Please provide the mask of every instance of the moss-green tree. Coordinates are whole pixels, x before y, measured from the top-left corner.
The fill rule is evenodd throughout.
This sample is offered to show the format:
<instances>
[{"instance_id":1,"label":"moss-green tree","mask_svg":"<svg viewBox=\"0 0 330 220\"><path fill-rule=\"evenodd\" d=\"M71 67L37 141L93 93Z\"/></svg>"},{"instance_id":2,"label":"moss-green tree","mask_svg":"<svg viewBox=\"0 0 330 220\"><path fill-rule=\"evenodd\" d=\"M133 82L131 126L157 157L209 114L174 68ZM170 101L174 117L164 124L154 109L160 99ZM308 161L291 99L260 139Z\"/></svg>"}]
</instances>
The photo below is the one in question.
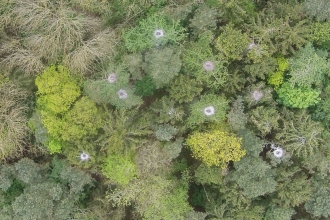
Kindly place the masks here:
<instances>
[{"instance_id":1,"label":"moss-green tree","mask_svg":"<svg viewBox=\"0 0 330 220\"><path fill-rule=\"evenodd\" d=\"M234 60L241 59L244 51L248 49L249 45L249 39L247 35L240 32L242 31L239 30L234 28L233 24L229 24L222 28L223 29L221 33L217 39L216 38L216 43L215 45L220 54L219 53L220 59L229 60Z\"/></svg>"},{"instance_id":2,"label":"moss-green tree","mask_svg":"<svg viewBox=\"0 0 330 220\"><path fill-rule=\"evenodd\" d=\"M188 76L182 74L173 80L173 83L170 83L168 91L171 98L172 98L179 103L189 102L193 100L193 98L199 95L203 89L200 82L198 84L197 80L193 79Z\"/></svg>"}]
</instances>

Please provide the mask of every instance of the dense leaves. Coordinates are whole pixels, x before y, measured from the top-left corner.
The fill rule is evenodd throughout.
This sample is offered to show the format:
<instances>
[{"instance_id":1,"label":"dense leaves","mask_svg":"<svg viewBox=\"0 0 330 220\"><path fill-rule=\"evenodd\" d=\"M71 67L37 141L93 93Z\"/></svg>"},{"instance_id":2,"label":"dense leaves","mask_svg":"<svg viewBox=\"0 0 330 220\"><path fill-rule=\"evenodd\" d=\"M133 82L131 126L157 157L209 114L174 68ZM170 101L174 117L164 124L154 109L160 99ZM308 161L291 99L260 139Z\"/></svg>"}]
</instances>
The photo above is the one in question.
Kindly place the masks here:
<instances>
[{"instance_id":1,"label":"dense leaves","mask_svg":"<svg viewBox=\"0 0 330 220\"><path fill-rule=\"evenodd\" d=\"M329 219L329 210L330 138L330 80L329 49L330 43L329 0L204 0L124 0L61 0L9 0L0 2L0 161L0 219L47 219L62 220L66 219L99 220L117 219L184 220L236 220Z\"/></svg>"}]
</instances>

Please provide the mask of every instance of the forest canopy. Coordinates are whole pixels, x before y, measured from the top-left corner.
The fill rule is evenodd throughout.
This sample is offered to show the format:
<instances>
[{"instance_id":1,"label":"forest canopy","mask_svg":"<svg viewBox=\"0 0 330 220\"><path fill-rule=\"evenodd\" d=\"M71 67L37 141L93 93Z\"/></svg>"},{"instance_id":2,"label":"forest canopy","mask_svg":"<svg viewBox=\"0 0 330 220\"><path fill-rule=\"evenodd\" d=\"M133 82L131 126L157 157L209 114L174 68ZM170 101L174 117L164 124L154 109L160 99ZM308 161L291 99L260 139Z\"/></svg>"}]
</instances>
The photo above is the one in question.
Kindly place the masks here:
<instances>
[{"instance_id":1,"label":"forest canopy","mask_svg":"<svg viewBox=\"0 0 330 220\"><path fill-rule=\"evenodd\" d=\"M330 219L330 59L330 4L328 0L60 0L1 0L0 8L0 220L42 220L46 219L63 220L246 220L321 220Z\"/></svg>"}]
</instances>

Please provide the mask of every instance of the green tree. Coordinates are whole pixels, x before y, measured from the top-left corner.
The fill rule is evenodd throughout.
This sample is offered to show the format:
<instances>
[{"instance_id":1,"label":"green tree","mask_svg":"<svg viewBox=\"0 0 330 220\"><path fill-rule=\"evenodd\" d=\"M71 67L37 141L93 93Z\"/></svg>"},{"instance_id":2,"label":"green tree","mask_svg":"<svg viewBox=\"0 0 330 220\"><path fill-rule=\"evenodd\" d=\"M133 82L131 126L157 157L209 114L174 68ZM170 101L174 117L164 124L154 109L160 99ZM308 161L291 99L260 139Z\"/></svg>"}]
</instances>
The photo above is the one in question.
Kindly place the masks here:
<instances>
[{"instance_id":1,"label":"green tree","mask_svg":"<svg viewBox=\"0 0 330 220\"><path fill-rule=\"evenodd\" d=\"M188 184L182 181L176 180L168 180L161 176L148 176L148 178L138 179L131 182L126 188L114 190L108 197L113 204L117 206L126 206L134 203L134 207L139 214L145 219L157 219L159 218L171 220L183 220L185 216L191 209L187 201L188 195Z\"/></svg>"},{"instance_id":2,"label":"green tree","mask_svg":"<svg viewBox=\"0 0 330 220\"><path fill-rule=\"evenodd\" d=\"M272 130L276 130L278 127L278 121L280 117L280 115L275 108L271 107L258 106L249 113L250 117L250 121L264 137L267 134L272 132Z\"/></svg>"},{"instance_id":3,"label":"green tree","mask_svg":"<svg viewBox=\"0 0 330 220\"><path fill-rule=\"evenodd\" d=\"M276 134L276 141L282 145L287 151L306 157L307 155L312 154L318 149L322 140L321 135L324 129L320 123L312 120L310 115L308 115L306 111L291 112L287 110L282 113L285 115L281 122L283 125Z\"/></svg>"},{"instance_id":4,"label":"green tree","mask_svg":"<svg viewBox=\"0 0 330 220\"><path fill-rule=\"evenodd\" d=\"M288 81L293 85L291 86L309 87L313 85L320 85L324 79L324 75L328 73L330 69L330 65L326 58L328 53L325 51L316 51L313 47L311 43L309 43L302 49L296 53L293 57L289 59L289 66L290 70L289 73L291 77Z\"/></svg>"},{"instance_id":5,"label":"green tree","mask_svg":"<svg viewBox=\"0 0 330 220\"><path fill-rule=\"evenodd\" d=\"M290 208L286 208L274 206L272 206L268 208L265 214L265 219L268 220L272 219L273 220L291 220L293 215L296 213L294 209Z\"/></svg>"},{"instance_id":6,"label":"green tree","mask_svg":"<svg viewBox=\"0 0 330 220\"><path fill-rule=\"evenodd\" d=\"M256 157L246 156L239 161L234 163L235 171L231 173L228 177L228 181L235 181L239 186L239 187L243 189L243 195L250 199L254 198L274 192L277 184L274 178L274 176L271 170L271 166L261 159L262 158Z\"/></svg>"},{"instance_id":7,"label":"green tree","mask_svg":"<svg viewBox=\"0 0 330 220\"><path fill-rule=\"evenodd\" d=\"M213 55L212 49L210 45L213 39L213 35L211 31L207 31L199 35L198 41L189 43L184 51L182 56L183 66L185 73L194 76L199 81L203 83L205 87L216 89L223 86L227 80L228 75L227 70L225 66L226 62L222 61L219 61L215 55Z\"/></svg>"},{"instance_id":8,"label":"green tree","mask_svg":"<svg viewBox=\"0 0 330 220\"><path fill-rule=\"evenodd\" d=\"M118 184L121 185L127 185L130 181L136 177L137 177L137 171L135 167L135 165L129 157L130 156L116 155L109 155L105 160L103 165L102 166L102 174L106 177Z\"/></svg>"},{"instance_id":9,"label":"green tree","mask_svg":"<svg viewBox=\"0 0 330 220\"><path fill-rule=\"evenodd\" d=\"M163 96L162 98L158 99L154 102L153 102L148 110L149 113L150 111L150 120L155 122L158 123L168 123L173 124L171 125L177 124L182 122L185 115L185 113L182 105L177 105L174 100L173 100L167 96Z\"/></svg>"},{"instance_id":10,"label":"green tree","mask_svg":"<svg viewBox=\"0 0 330 220\"><path fill-rule=\"evenodd\" d=\"M277 204L281 207L286 208L296 207L303 204L311 198L313 192L310 181L307 176L300 168L296 167L289 167L288 169L287 164L275 170L277 174L275 178L277 183L276 191L272 197L272 203Z\"/></svg>"},{"instance_id":11,"label":"green tree","mask_svg":"<svg viewBox=\"0 0 330 220\"><path fill-rule=\"evenodd\" d=\"M161 48L153 49L145 53L145 64L144 69L148 75L152 78L157 88L162 88L167 84L176 76L177 76L181 68L182 63L180 57L180 52L174 48L167 47L165 48Z\"/></svg>"},{"instance_id":12,"label":"green tree","mask_svg":"<svg viewBox=\"0 0 330 220\"><path fill-rule=\"evenodd\" d=\"M156 86L151 77L147 75L139 80L136 81L134 85L135 89L135 91L138 95L147 96L151 96L153 95L156 88Z\"/></svg>"},{"instance_id":13,"label":"green tree","mask_svg":"<svg viewBox=\"0 0 330 220\"><path fill-rule=\"evenodd\" d=\"M193 30L192 34L200 34L208 30L215 30L218 18L219 17L217 8L208 6L207 4L203 4L198 7L194 12L194 17L189 20L190 24L190 26Z\"/></svg>"},{"instance_id":14,"label":"green tree","mask_svg":"<svg viewBox=\"0 0 330 220\"><path fill-rule=\"evenodd\" d=\"M190 126L193 126L201 124L205 122L221 122L225 119L226 115L226 111L227 111L229 107L228 102L224 97L215 95L213 94L207 94L209 95L204 95L200 97L200 100L190 105L191 112L187 120L187 124Z\"/></svg>"},{"instance_id":15,"label":"green tree","mask_svg":"<svg viewBox=\"0 0 330 220\"><path fill-rule=\"evenodd\" d=\"M319 0L321 1L315 0L306 0L303 4L306 12L311 18L315 17L317 21L322 21L327 20L327 22L330 18L329 7L330 9L330 4L328 1L324 0Z\"/></svg>"},{"instance_id":16,"label":"green tree","mask_svg":"<svg viewBox=\"0 0 330 220\"><path fill-rule=\"evenodd\" d=\"M91 136L96 134L98 129L102 126L103 123L100 116L100 112L94 103L90 99L86 97L82 97L82 98L75 102L72 108L64 115L63 120L63 130L61 135L61 139L65 141L71 141L78 140L82 139L87 136Z\"/></svg>"},{"instance_id":17,"label":"green tree","mask_svg":"<svg viewBox=\"0 0 330 220\"><path fill-rule=\"evenodd\" d=\"M85 189L89 188L93 186L93 180L90 175L76 168L68 166L65 162L61 162L54 160L51 167L44 165L34 163L31 159L24 158L13 165L1 166L1 173L5 172L7 174L1 178L8 183L6 187L3 183L0 190L6 193L18 180L23 182L23 191L16 195L15 199L11 201L0 209L0 214L1 218L6 216L10 219L41 219L65 219L70 217L77 210L80 196L84 193Z\"/></svg>"},{"instance_id":18,"label":"green tree","mask_svg":"<svg viewBox=\"0 0 330 220\"><path fill-rule=\"evenodd\" d=\"M259 45L259 44L266 45L268 49L270 55L275 53L279 53L285 55L292 53L299 49L307 43L308 43L311 36L311 30L309 25L309 21L303 18L298 18L294 22L292 16L292 11L287 11L287 15L279 15L274 14L275 10L271 8L270 9L262 12L258 14L254 20L248 26L248 30L250 37L254 39L255 43ZM299 12L295 14L302 14ZM281 12L281 9L277 10Z\"/></svg>"},{"instance_id":19,"label":"green tree","mask_svg":"<svg viewBox=\"0 0 330 220\"><path fill-rule=\"evenodd\" d=\"M192 134L190 134L186 140L186 144L190 147L194 158L201 159L207 166L215 165L224 168L228 165L229 161L238 161L245 155L246 151L241 149L241 139L230 133L217 130L212 130L207 132L195 132Z\"/></svg>"},{"instance_id":20,"label":"green tree","mask_svg":"<svg viewBox=\"0 0 330 220\"><path fill-rule=\"evenodd\" d=\"M185 29L180 26L178 22L173 21L171 22L167 20L164 16L156 14L149 16L145 19L140 21L138 26L135 27L123 32L123 37L125 46L129 51L134 52L140 51L154 47L164 45L168 43L174 44L184 39L185 35L184 34Z\"/></svg>"},{"instance_id":21,"label":"green tree","mask_svg":"<svg viewBox=\"0 0 330 220\"><path fill-rule=\"evenodd\" d=\"M196 97L200 94L203 89L201 83L197 82L197 80L193 79L188 76L181 74L179 76L172 81L172 83L169 83L169 89L168 87L169 96L179 103L190 102Z\"/></svg>"},{"instance_id":22,"label":"green tree","mask_svg":"<svg viewBox=\"0 0 330 220\"><path fill-rule=\"evenodd\" d=\"M329 213L330 208L329 205L330 203L328 195L330 191L329 180L327 179L323 179L316 177L314 177L312 182L313 192L311 199L306 202L305 205L306 211L310 213L315 217L322 217L320 216L326 217L326 218L330 216L330 211Z\"/></svg>"},{"instance_id":23,"label":"green tree","mask_svg":"<svg viewBox=\"0 0 330 220\"><path fill-rule=\"evenodd\" d=\"M160 125L156 126L156 129L155 134L156 138L160 141L169 141L174 138L174 137L177 133L177 129L174 127L168 124L163 124L165 125Z\"/></svg>"},{"instance_id":24,"label":"green tree","mask_svg":"<svg viewBox=\"0 0 330 220\"><path fill-rule=\"evenodd\" d=\"M78 98L81 95L79 83L71 76L69 74L66 68L60 65L56 66L53 65L46 69L43 74L39 75L36 79L36 84L38 88L37 96L37 108L41 115L41 120L46 129L50 137L46 145L50 149L51 153L60 152L66 144L63 142L70 142L76 144L80 144L82 140L97 133L97 129L101 127L102 123L99 111L93 102L86 97ZM42 130L42 126L38 128Z\"/></svg>"},{"instance_id":25,"label":"green tree","mask_svg":"<svg viewBox=\"0 0 330 220\"><path fill-rule=\"evenodd\" d=\"M244 129L248 119L247 115L244 112L244 101L242 98L242 96L238 96L237 99L232 102L232 106L231 109L227 115L228 121L231 127L236 131Z\"/></svg>"},{"instance_id":26,"label":"green tree","mask_svg":"<svg viewBox=\"0 0 330 220\"><path fill-rule=\"evenodd\" d=\"M312 39L314 44L321 47L323 49L327 49L330 45L329 36L330 38L330 24L327 22L314 22L316 23L312 23L312 34L313 32Z\"/></svg>"},{"instance_id":27,"label":"green tree","mask_svg":"<svg viewBox=\"0 0 330 220\"><path fill-rule=\"evenodd\" d=\"M215 46L220 53L219 52L220 59L229 60L238 60L242 58L242 55L244 51L248 49L249 43L249 39L247 35L240 32L242 31L235 29L233 24L229 24L225 26L224 26L221 33L217 39L216 40Z\"/></svg>"},{"instance_id":28,"label":"green tree","mask_svg":"<svg viewBox=\"0 0 330 220\"><path fill-rule=\"evenodd\" d=\"M124 66L120 65L109 65L105 73L105 77L100 79L94 80L89 79L84 82L84 93L91 99L97 103L102 104L110 104L115 106L119 108L131 108L142 103L142 99L138 96L134 94L134 89L129 83L129 74L126 70Z\"/></svg>"},{"instance_id":29,"label":"green tree","mask_svg":"<svg viewBox=\"0 0 330 220\"><path fill-rule=\"evenodd\" d=\"M67 112L71 106L77 99L81 94L80 87L77 81L73 77L69 75L68 69L61 65L52 65L44 70L43 73L36 78L35 82L38 88L37 96L38 94L37 104L39 108L45 111L54 113L55 114L59 114Z\"/></svg>"},{"instance_id":30,"label":"green tree","mask_svg":"<svg viewBox=\"0 0 330 220\"><path fill-rule=\"evenodd\" d=\"M278 98L278 102L283 104L284 106L294 108L300 108L300 109L309 107L317 104L320 100L319 96L320 92L310 87L293 86L289 84L291 83L286 82L281 85L277 90Z\"/></svg>"},{"instance_id":31,"label":"green tree","mask_svg":"<svg viewBox=\"0 0 330 220\"><path fill-rule=\"evenodd\" d=\"M104 156L109 156L113 154L121 155L130 150L134 150L140 145L147 142L147 138L152 132L149 122L144 115L139 112L137 108L129 110L124 108L122 109L118 109L113 111L108 109L104 109L105 113L102 118L104 122L102 127L103 131L98 137L97 142L100 147L99 152Z\"/></svg>"}]
</instances>

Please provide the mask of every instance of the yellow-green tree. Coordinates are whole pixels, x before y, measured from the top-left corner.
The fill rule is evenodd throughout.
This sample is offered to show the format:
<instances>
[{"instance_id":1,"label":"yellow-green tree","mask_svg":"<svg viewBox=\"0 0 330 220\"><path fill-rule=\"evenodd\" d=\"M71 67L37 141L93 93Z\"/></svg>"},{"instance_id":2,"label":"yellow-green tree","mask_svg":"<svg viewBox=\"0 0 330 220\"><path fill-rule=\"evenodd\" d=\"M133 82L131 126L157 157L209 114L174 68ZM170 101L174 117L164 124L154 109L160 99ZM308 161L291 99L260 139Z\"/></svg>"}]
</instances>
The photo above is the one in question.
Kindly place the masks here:
<instances>
[{"instance_id":1,"label":"yellow-green tree","mask_svg":"<svg viewBox=\"0 0 330 220\"><path fill-rule=\"evenodd\" d=\"M241 138L237 137L233 134L219 130L213 130L206 132L195 132L189 136L186 140L186 144L192 149L193 157L201 160L209 167L213 165L219 166L225 168L229 161L238 161L246 154L245 150L241 149Z\"/></svg>"}]
</instances>

